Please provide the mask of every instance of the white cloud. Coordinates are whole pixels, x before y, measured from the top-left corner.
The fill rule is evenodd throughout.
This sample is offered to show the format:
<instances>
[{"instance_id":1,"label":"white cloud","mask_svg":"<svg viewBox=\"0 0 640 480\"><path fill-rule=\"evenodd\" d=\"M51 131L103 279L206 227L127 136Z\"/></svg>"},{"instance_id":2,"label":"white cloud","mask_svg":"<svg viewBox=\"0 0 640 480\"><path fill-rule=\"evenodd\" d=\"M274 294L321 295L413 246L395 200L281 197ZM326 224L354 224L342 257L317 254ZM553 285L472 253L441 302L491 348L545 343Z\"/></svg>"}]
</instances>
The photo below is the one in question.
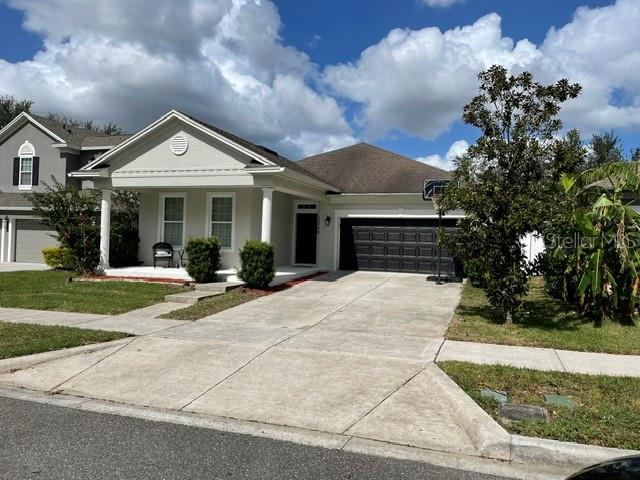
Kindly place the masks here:
<instances>
[{"instance_id":1,"label":"white cloud","mask_svg":"<svg viewBox=\"0 0 640 480\"><path fill-rule=\"evenodd\" d=\"M353 141L351 129L335 99L312 88L312 83L319 73L306 54L284 44L278 35L281 23L276 7L270 2L263 0L194 0L188 3L169 0L115 0L107 2L87 2L83 0L9 0L11 6L24 12L26 28L42 34L45 47L29 61L10 63L0 59L0 91L35 100L37 112L53 111L80 118L92 118L99 121L112 120L132 130L140 128L171 108L177 108L252 140L279 149L294 158L316 152L310 151L304 139L313 136L315 148L324 149L341 142Z\"/></svg>"},{"instance_id":2,"label":"white cloud","mask_svg":"<svg viewBox=\"0 0 640 480\"><path fill-rule=\"evenodd\" d=\"M279 35L281 21L276 8L269 0L111 0L107 2L88 2L84 0L7 0L11 6L24 12L26 27L44 36L44 48L29 61L11 63L0 59L0 92L36 100L36 112L54 111L81 118L115 121L134 131L171 108L178 108L262 144L269 145L294 158L354 142L352 130L336 97L356 103L354 122L369 141L397 132L430 140L449 130L461 115L462 108L477 91L477 73L497 62L517 72L527 68L545 83L565 77L584 85L583 95L565 106L562 113L566 126L582 128L587 134L600 129L640 129L640 27L640 1L622 0L603 8L579 8L569 24L550 30L540 46L525 40L515 41L503 35L500 16L493 12L472 24L443 31L432 26L418 30L396 29L362 52L355 62L328 66L320 72L305 53L285 44ZM453 0L420 0L441 6Z\"/></svg>"},{"instance_id":3,"label":"white cloud","mask_svg":"<svg viewBox=\"0 0 640 480\"><path fill-rule=\"evenodd\" d=\"M463 155L467 152L469 145L467 141L463 140L458 140L452 144L445 155L443 156L437 154L416 158L416 160L447 170L452 170L454 167L453 161L458 157Z\"/></svg>"},{"instance_id":4,"label":"white cloud","mask_svg":"<svg viewBox=\"0 0 640 480\"><path fill-rule=\"evenodd\" d=\"M640 2L636 0L620 0L608 7L578 9L571 22L559 29L551 29L542 44L537 46L525 39L515 42L502 34L500 16L494 13L481 18L471 25L442 31L437 28L426 28L419 30L395 29L379 42L367 48L356 62L326 67L323 78L334 93L359 104L358 122L364 127L366 137L375 139L396 131L430 140L451 128L453 123L460 119L462 108L477 91L477 73L495 63L505 65L516 73L525 69L532 71L540 81L552 82L564 77L581 83L584 88L582 95L576 100L567 103L562 113L566 126L581 128L587 133L600 129L640 127L640 54L637 49L640 39ZM624 99L623 103L611 101L614 94Z\"/></svg>"},{"instance_id":5,"label":"white cloud","mask_svg":"<svg viewBox=\"0 0 640 480\"><path fill-rule=\"evenodd\" d=\"M445 8L451 6L456 3L460 3L464 1L465 0L420 0L422 4L423 3L433 8Z\"/></svg>"},{"instance_id":6,"label":"white cloud","mask_svg":"<svg viewBox=\"0 0 640 480\"><path fill-rule=\"evenodd\" d=\"M453 121L460 118L462 109L477 89L476 74L496 62L514 65L527 63L539 54L534 45L525 40L514 45L512 40L501 36L500 18L496 13L481 18L472 25L442 32L437 28L427 28L416 31L405 29L393 29L381 42L366 49L356 63L331 66L325 69L325 81L336 93L362 105L360 121L365 128L367 137L377 138L395 130L429 139L433 139L449 128Z\"/></svg>"}]
</instances>

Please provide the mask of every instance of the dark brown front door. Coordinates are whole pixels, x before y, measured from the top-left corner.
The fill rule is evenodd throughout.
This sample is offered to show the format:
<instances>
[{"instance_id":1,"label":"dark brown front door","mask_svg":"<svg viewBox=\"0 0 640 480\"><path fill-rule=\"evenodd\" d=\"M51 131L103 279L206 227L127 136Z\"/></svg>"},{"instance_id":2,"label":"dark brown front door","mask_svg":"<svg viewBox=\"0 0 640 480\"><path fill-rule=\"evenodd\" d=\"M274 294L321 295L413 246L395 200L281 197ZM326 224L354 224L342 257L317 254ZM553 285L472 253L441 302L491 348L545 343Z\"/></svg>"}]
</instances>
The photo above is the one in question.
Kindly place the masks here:
<instances>
[{"instance_id":1,"label":"dark brown front door","mask_svg":"<svg viewBox=\"0 0 640 480\"><path fill-rule=\"evenodd\" d=\"M296 213L296 234L295 257L295 263L305 265L315 265L317 262L317 243L318 221L318 217L317 213Z\"/></svg>"}]
</instances>

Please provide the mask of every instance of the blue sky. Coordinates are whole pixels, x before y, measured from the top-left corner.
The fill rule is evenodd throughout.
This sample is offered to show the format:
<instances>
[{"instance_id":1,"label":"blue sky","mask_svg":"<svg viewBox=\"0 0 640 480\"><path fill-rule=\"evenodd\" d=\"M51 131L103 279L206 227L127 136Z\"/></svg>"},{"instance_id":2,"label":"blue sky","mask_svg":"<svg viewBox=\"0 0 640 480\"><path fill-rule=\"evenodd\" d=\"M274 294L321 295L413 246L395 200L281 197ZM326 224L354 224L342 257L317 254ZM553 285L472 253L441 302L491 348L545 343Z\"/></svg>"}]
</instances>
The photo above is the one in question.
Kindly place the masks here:
<instances>
[{"instance_id":1,"label":"blue sky","mask_svg":"<svg viewBox=\"0 0 640 480\"><path fill-rule=\"evenodd\" d=\"M273 146L293 158L362 140L432 163L447 166L447 152L459 153L478 133L458 120L462 104L475 93L475 74L487 64L502 63L515 70L528 69L546 81L565 76L585 84L585 96L562 115L566 126L581 128L588 137L592 132L613 129L621 136L626 151L640 144L640 72L633 55L637 41L638 2L634 0L540 0L533 2L506 0L368 0L309 2L294 0L196 0L175 4L169 0L107 0L85 10L72 0L0 0L0 93L36 99L36 112L56 111L82 118L114 120L133 130L142 127L168 108L179 108L256 141ZM178 17L194 26L185 34L170 21Z\"/></svg>"}]
</instances>

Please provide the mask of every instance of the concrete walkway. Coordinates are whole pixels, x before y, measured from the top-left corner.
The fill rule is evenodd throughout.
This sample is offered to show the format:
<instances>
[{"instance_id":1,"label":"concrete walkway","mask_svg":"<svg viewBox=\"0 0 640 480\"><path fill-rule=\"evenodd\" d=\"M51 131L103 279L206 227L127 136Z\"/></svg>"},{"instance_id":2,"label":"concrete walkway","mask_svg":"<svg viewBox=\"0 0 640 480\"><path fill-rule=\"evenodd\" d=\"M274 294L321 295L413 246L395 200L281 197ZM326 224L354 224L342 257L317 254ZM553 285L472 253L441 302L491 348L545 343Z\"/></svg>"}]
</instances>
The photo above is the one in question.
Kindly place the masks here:
<instances>
[{"instance_id":1,"label":"concrete walkway","mask_svg":"<svg viewBox=\"0 0 640 480\"><path fill-rule=\"evenodd\" d=\"M640 377L640 356L582 352L542 348L512 346L454 341L446 340L442 346L437 357L437 361L454 360L482 364L503 365L547 371L555 371L599 375Z\"/></svg>"},{"instance_id":2,"label":"concrete walkway","mask_svg":"<svg viewBox=\"0 0 640 480\"><path fill-rule=\"evenodd\" d=\"M8 263L0 263L0 272L7 272L30 271L40 271L51 270L46 264L40 263L31 263L13 262Z\"/></svg>"},{"instance_id":3,"label":"concrete walkway","mask_svg":"<svg viewBox=\"0 0 640 480\"><path fill-rule=\"evenodd\" d=\"M436 379L441 373L433 363L460 295L460 284L436 285L420 275L360 272L352 274L331 273L198 321L173 326L104 349L61 358L0 375L0 384L139 406L145 406L290 427L469 455L481 454L442 388ZM74 325L114 325L116 317L79 322Z\"/></svg>"},{"instance_id":4,"label":"concrete walkway","mask_svg":"<svg viewBox=\"0 0 640 480\"><path fill-rule=\"evenodd\" d=\"M23 323L43 325L57 325L77 328L123 332L135 335L146 335L191 322L155 318L160 315L189 306L184 304L167 302L153 305L119 315L106 315L66 312L35 310L30 309L0 308L0 320L15 323Z\"/></svg>"}]
</instances>

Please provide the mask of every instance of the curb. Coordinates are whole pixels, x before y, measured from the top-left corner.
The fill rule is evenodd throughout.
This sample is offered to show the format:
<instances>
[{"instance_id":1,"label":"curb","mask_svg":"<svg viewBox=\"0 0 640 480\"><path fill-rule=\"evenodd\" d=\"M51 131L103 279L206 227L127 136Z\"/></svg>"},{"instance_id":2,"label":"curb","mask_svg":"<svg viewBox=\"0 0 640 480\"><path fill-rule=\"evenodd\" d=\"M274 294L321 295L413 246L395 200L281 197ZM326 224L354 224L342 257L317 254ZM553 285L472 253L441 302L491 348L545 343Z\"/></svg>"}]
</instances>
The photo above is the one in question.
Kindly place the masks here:
<instances>
[{"instance_id":1,"label":"curb","mask_svg":"<svg viewBox=\"0 0 640 480\"><path fill-rule=\"evenodd\" d=\"M136 337L130 336L116 340L75 347L45 352L24 356L0 360L0 374L7 373L13 371L26 369L45 362L57 360L73 356L80 354L89 353L100 351L132 341Z\"/></svg>"},{"instance_id":2,"label":"curb","mask_svg":"<svg viewBox=\"0 0 640 480\"><path fill-rule=\"evenodd\" d=\"M467 434L473 442L481 456L502 460L511 460L511 435L503 428L487 413L479 406L449 377L435 364L430 364L426 369L432 373L433 379L437 382L443 393L448 399L453 410L458 412L458 419Z\"/></svg>"},{"instance_id":3,"label":"curb","mask_svg":"<svg viewBox=\"0 0 640 480\"><path fill-rule=\"evenodd\" d=\"M565 442L554 440L512 435L512 462L550 464L560 467L582 468L615 458L633 455L639 455L640 451L629 450L580 444L571 442Z\"/></svg>"},{"instance_id":4,"label":"curb","mask_svg":"<svg viewBox=\"0 0 640 480\"><path fill-rule=\"evenodd\" d=\"M562 480L572 471L566 467L562 468L545 465L528 465L507 461L425 449L346 435L323 432L293 427L283 426L194 413L128 405L94 399L61 394L47 394L42 392L15 387L0 385L0 397L33 402L97 413L130 417L149 421L162 422L246 435L334 450L341 450L350 453L425 463L445 468L449 468L525 480Z\"/></svg>"}]
</instances>

